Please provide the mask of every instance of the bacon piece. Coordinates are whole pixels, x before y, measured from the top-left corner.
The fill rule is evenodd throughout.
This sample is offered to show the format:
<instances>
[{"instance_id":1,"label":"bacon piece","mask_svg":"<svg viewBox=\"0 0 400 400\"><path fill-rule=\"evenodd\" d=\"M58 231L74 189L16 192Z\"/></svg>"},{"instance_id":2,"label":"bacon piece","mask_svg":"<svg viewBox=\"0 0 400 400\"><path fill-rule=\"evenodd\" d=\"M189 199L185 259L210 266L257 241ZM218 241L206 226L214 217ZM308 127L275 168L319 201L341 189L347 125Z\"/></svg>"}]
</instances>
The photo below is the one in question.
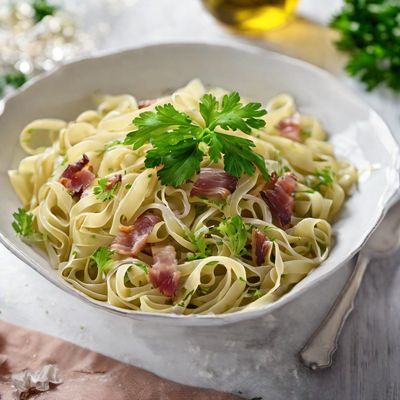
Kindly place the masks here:
<instances>
[{"instance_id":1,"label":"bacon piece","mask_svg":"<svg viewBox=\"0 0 400 400\"><path fill-rule=\"evenodd\" d=\"M219 200L225 199L236 190L238 178L232 176L223 170L214 168L201 168L199 175L191 190L190 195L193 196L207 197L208 199Z\"/></svg>"},{"instance_id":2,"label":"bacon piece","mask_svg":"<svg viewBox=\"0 0 400 400\"><path fill-rule=\"evenodd\" d=\"M140 109L148 107L153 104L158 100L156 99L146 99L144 100L140 100L138 103L138 108Z\"/></svg>"},{"instance_id":3,"label":"bacon piece","mask_svg":"<svg viewBox=\"0 0 400 400\"><path fill-rule=\"evenodd\" d=\"M128 226L122 225L119 226L119 233L114 239L110 247L110 249L115 251L120 254L124 255L135 256L145 247L147 239L155 225L160 221L159 217L150 213L146 213L139 216L133 224Z\"/></svg>"},{"instance_id":4,"label":"bacon piece","mask_svg":"<svg viewBox=\"0 0 400 400\"><path fill-rule=\"evenodd\" d=\"M95 176L92 171L92 168L89 162L89 158L84 153L82 157L83 158L74 164L69 164L62 174L58 181L67 188L72 196L77 196L80 198L82 194L86 189L90 187L95 178Z\"/></svg>"},{"instance_id":5,"label":"bacon piece","mask_svg":"<svg viewBox=\"0 0 400 400\"><path fill-rule=\"evenodd\" d=\"M162 247L153 247L152 249L154 262L149 272L149 278L152 285L156 288L164 295L168 297L173 297L177 289L180 275L180 271L177 270L177 262L175 248L170 245Z\"/></svg>"},{"instance_id":6,"label":"bacon piece","mask_svg":"<svg viewBox=\"0 0 400 400\"><path fill-rule=\"evenodd\" d=\"M281 136L283 136L294 141L301 142L300 129L300 117L299 113L296 113L292 115L284 118L278 123L278 129L280 132Z\"/></svg>"},{"instance_id":7,"label":"bacon piece","mask_svg":"<svg viewBox=\"0 0 400 400\"><path fill-rule=\"evenodd\" d=\"M268 252L271 247L271 242L269 241L264 233L257 229L253 229L252 234L252 258L256 265L261 265L265 262Z\"/></svg>"},{"instance_id":8,"label":"bacon piece","mask_svg":"<svg viewBox=\"0 0 400 400\"><path fill-rule=\"evenodd\" d=\"M290 228L290 223L294 208L294 200L293 196L296 186L296 179L294 175L290 173L286 173L282 176L278 178L277 173L272 173L270 179L266 184L260 194L263 199L267 204L271 212L275 224L284 229Z\"/></svg>"}]
</instances>

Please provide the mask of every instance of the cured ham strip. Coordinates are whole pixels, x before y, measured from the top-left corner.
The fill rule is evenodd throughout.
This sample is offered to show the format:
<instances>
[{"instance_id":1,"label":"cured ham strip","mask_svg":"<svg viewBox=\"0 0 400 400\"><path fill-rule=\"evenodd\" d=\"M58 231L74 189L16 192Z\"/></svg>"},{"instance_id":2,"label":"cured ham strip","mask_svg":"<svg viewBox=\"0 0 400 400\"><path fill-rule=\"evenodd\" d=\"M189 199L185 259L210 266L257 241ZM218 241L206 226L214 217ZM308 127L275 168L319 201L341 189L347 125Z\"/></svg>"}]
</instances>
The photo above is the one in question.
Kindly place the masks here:
<instances>
[{"instance_id":1,"label":"cured ham strip","mask_svg":"<svg viewBox=\"0 0 400 400\"><path fill-rule=\"evenodd\" d=\"M284 118L278 123L278 129L280 133L280 135L292 140L299 142L301 142L300 129L300 113L296 113L292 115Z\"/></svg>"},{"instance_id":2,"label":"cured ham strip","mask_svg":"<svg viewBox=\"0 0 400 400\"><path fill-rule=\"evenodd\" d=\"M232 176L223 170L222 169L208 168L202 168L194 185L190 193L191 196L205 197L214 200L221 200L225 199L236 190L238 178Z\"/></svg>"},{"instance_id":3,"label":"cured ham strip","mask_svg":"<svg viewBox=\"0 0 400 400\"><path fill-rule=\"evenodd\" d=\"M294 175L290 173L286 173L282 176L278 178L277 173L271 174L271 178L260 193L261 196L268 206L271 212L275 224L284 229L290 227L290 223L294 208L294 200L293 196L296 186L296 179Z\"/></svg>"},{"instance_id":4,"label":"cured ham strip","mask_svg":"<svg viewBox=\"0 0 400 400\"><path fill-rule=\"evenodd\" d=\"M149 272L149 279L154 288L157 288L164 296L173 297L177 289L179 281L180 273L177 269L177 262L175 248L170 245L162 247L154 247L152 248L154 262Z\"/></svg>"},{"instance_id":5,"label":"cured ham strip","mask_svg":"<svg viewBox=\"0 0 400 400\"><path fill-rule=\"evenodd\" d=\"M252 258L256 265L260 265L264 264L268 253L271 247L271 242L269 241L264 233L257 229L253 229L252 234Z\"/></svg>"},{"instance_id":6,"label":"cured ham strip","mask_svg":"<svg viewBox=\"0 0 400 400\"><path fill-rule=\"evenodd\" d=\"M135 256L145 247L148 237L154 227L161 220L158 216L148 213L146 213L139 216L136 220L133 225L125 226L127 225L120 225L118 235L114 239L110 247L111 250L113 250L122 255Z\"/></svg>"},{"instance_id":7,"label":"cured ham strip","mask_svg":"<svg viewBox=\"0 0 400 400\"><path fill-rule=\"evenodd\" d=\"M69 164L62 174L59 180L60 183L67 188L71 195L80 197L85 190L90 187L95 178L95 176L92 171L92 168L89 162L89 158L84 153L82 157L83 158L74 164Z\"/></svg>"},{"instance_id":8,"label":"cured ham strip","mask_svg":"<svg viewBox=\"0 0 400 400\"><path fill-rule=\"evenodd\" d=\"M122 179L122 175L120 174L116 174L109 178L108 179L107 184L105 188L105 190L112 190Z\"/></svg>"}]
</instances>

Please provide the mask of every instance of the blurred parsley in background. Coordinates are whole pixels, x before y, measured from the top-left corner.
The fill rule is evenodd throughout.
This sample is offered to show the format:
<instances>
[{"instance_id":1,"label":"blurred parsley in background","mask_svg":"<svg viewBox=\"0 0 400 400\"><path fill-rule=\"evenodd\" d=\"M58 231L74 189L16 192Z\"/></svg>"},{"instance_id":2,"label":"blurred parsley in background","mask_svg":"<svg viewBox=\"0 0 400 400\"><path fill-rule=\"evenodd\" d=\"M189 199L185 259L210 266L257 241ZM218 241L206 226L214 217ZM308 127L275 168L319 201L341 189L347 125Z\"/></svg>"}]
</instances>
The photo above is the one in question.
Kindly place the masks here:
<instances>
[{"instance_id":1,"label":"blurred parsley in background","mask_svg":"<svg viewBox=\"0 0 400 400\"><path fill-rule=\"evenodd\" d=\"M0 73L0 97L3 96L7 87L17 88L23 85L28 80L28 76L16 69L12 69L4 73ZM31 5L33 13L33 19L35 24L41 21L45 17L49 15L53 15L57 11L59 7L50 3L48 0L31 0Z\"/></svg>"},{"instance_id":2,"label":"blurred parsley in background","mask_svg":"<svg viewBox=\"0 0 400 400\"><path fill-rule=\"evenodd\" d=\"M341 12L332 19L331 26L340 33L340 39L335 43L340 50L350 53L350 59L346 66L348 73L359 78L366 86L369 91L381 84L385 84L396 91L400 91L400 0L345 0L345 4Z\"/></svg>"},{"instance_id":3,"label":"blurred parsley in background","mask_svg":"<svg viewBox=\"0 0 400 400\"><path fill-rule=\"evenodd\" d=\"M0 74L0 96L2 96L7 86L10 86L14 88L17 88L23 85L27 80L27 76L21 72L16 70L4 74Z\"/></svg>"},{"instance_id":4,"label":"blurred parsley in background","mask_svg":"<svg viewBox=\"0 0 400 400\"><path fill-rule=\"evenodd\" d=\"M32 8L34 12L34 19L36 22L40 22L45 16L49 15L53 15L58 9L58 7L52 4L51 4L46 0L33 0L32 3Z\"/></svg>"}]
</instances>

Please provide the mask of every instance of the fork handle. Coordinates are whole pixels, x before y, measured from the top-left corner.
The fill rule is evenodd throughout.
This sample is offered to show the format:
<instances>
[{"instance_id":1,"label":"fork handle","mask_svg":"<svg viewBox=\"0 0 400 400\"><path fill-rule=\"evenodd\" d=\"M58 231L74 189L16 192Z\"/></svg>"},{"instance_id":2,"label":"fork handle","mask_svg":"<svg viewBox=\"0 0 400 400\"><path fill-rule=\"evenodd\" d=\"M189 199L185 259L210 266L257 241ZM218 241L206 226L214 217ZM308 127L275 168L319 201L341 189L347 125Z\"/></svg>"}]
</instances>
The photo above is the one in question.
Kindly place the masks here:
<instances>
[{"instance_id":1,"label":"fork handle","mask_svg":"<svg viewBox=\"0 0 400 400\"><path fill-rule=\"evenodd\" d=\"M300 352L300 357L304 365L314 370L329 367L332 363L332 358L337 348L338 339L344 324L354 307L354 301L361 283L368 264L370 259L367 255L360 252L355 266L351 276L341 293L324 320Z\"/></svg>"}]
</instances>

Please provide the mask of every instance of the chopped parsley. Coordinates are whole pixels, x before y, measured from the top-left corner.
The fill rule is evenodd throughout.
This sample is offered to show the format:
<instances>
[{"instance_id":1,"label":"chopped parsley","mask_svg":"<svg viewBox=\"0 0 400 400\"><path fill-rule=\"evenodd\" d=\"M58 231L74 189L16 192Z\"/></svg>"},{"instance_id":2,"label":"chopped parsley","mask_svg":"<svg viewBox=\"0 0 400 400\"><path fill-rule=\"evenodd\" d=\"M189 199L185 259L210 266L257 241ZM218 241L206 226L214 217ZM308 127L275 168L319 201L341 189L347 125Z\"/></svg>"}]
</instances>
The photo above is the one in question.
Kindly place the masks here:
<instances>
[{"instance_id":1,"label":"chopped parsley","mask_svg":"<svg viewBox=\"0 0 400 400\"><path fill-rule=\"evenodd\" d=\"M226 205L226 200L211 200L203 198L198 198L197 201L209 207L215 208L223 212L223 210Z\"/></svg>"},{"instance_id":2,"label":"chopped parsley","mask_svg":"<svg viewBox=\"0 0 400 400\"><path fill-rule=\"evenodd\" d=\"M271 236L271 231L275 231L279 228L277 228L273 226L263 226L261 230L264 232L267 237L269 241L274 242L276 240L275 238ZM255 227L255 229L261 229L259 227Z\"/></svg>"},{"instance_id":3,"label":"chopped parsley","mask_svg":"<svg viewBox=\"0 0 400 400\"><path fill-rule=\"evenodd\" d=\"M115 253L108 248L109 247L102 246L98 248L97 248L95 252L90 256L90 260L92 260L97 268L103 273L107 273L109 269L112 262L111 256Z\"/></svg>"},{"instance_id":4,"label":"chopped parsley","mask_svg":"<svg viewBox=\"0 0 400 400\"><path fill-rule=\"evenodd\" d=\"M286 172L290 172L290 168L288 166L284 165L281 163L280 163L276 172L279 177L284 175Z\"/></svg>"},{"instance_id":5,"label":"chopped parsley","mask_svg":"<svg viewBox=\"0 0 400 400\"><path fill-rule=\"evenodd\" d=\"M326 167L321 170L315 170L314 175L311 176L307 176L304 181L305 184L311 188L311 190L317 191L321 191L321 187L331 186L334 182L334 174L332 170L328 167ZM298 191L298 193L301 192L309 192L307 191Z\"/></svg>"},{"instance_id":6,"label":"chopped parsley","mask_svg":"<svg viewBox=\"0 0 400 400\"><path fill-rule=\"evenodd\" d=\"M246 250L245 247L247 243L247 228L243 220L240 216L236 215L223 221L222 221L216 229L225 236L225 242L233 254L238 257L246 254Z\"/></svg>"},{"instance_id":7,"label":"chopped parsley","mask_svg":"<svg viewBox=\"0 0 400 400\"><path fill-rule=\"evenodd\" d=\"M106 152L110 150L114 147L122 143L120 140L114 140L110 142L105 144L104 148L104 152L105 150Z\"/></svg>"},{"instance_id":8,"label":"chopped parsley","mask_svg":"<svg viewBox=\"0 0 400 400\"><path fill-rule=\"evenodd\" d=\"M43 239L43 237L40 233L36 231L33 225L33 217L32 213L28 212L23 208L18 208L18 211L13 213L14 222L12 222L12 226L16 233L21 237L29 241L39 241Z\"/></svg>"},{"instance_id":9,"label":"chopped parsley","mask_svg":"<svg viewBox=\"0 0 400 400\"><path fill-rule=\"evenodd\" d=\"M93 188L93 192L98 200L105 201L111 200L114 196L120 184L120 182L116 182L111 188L108 188L109 182L108 178L102 178L98 180L98 185L94 187Z\"/></svg>"},{"instance_id":10,"label":"chopped parsley","mask_svg":"<svg viewBox=\"0 0 400 400\"><path fill-rule=\"evenodd\" d=\"M196 232L188 231L186 237L187 235L188 240L195 246L197 251L189 256L186 258L190 261L198 259L206 258L207 257L211 254L211 250L205 241L205 235L208 231L207 227L205 230L200 230Z\"/></svg>"},{"instance_id":11,"label":"chopped parsley","mask_svg":"<svg viewBox=\"0 0 400 400\"><path fill-rule=\"evenodd\" d=\"M180 307L184 307L185 305L186 300L193 295L194 291L195 290L192 290L188 292L181 301L177 305Z\"/></svg>"},{"instance_id":12,"label":"chopped parsley","mask_svg":"<svg viewBox=\"0 0 400 400\"><path fill-rule=\"evenodd\" d=\"M211 287L205 287L199 286L198 289L202 295L205 295L209 293L212 289Z\"/></svg>"},{"instance_id":13,"label":"chopped parsley","mask_svg":"<svg viewBox=\"0 0 400 400\"><path fill-rule=\"evenodd\" d=\"M69 156L65 155L62 160L61 163L62 166L67 164L68 162L68 157Z\"/></svg>"},{"instance_id":14,"label":"chopped parsley","mask_svg":"<svg viewBox=\"0 0 400 400\"><path fill-rule=\"evenodd\" d=\"M248 296L250 297L259 298L263 296L264 294L262 290L258 289L249 289L247 292Z\"/></svg>"},{"instance_id":15,"label":"chopped parsley","mask_svg":"<svg viewBox=\"0 0 400 400\"><path fill-rule=\"evenodd\" d=\"M144 271L147 275L148 271L148 266L143 262L138 260L133 263L133 264ZM126 270L125 274L124 279L125 286L126 285L130 283L130 279L128 273L128 272L132 271L132 267L130 267Z\"/></svg>"},{"instance_id":16,"label":"chopped parsley","mask_svg":"<svg viewBox=\"0 0 400 400\"><path fill-rule=\"evenodd\" d=\"M178 186L185 182L200 170L200 164L207 151L212 162L216 163L223 157L225 171L233 176L238 177L245 173L253 175L257 166L265 179L270 179L263 157L252 150L254 143L250 140L217 131L216 128L238 130L250 135L253 128L258 129L264 126L265 122L261 117L266 114L260 103L250 103L243 105L237 92L233 92L224 96L220 103L212 94L206 94L200 99L199 109L204 121L204 127L200 126L186 114L178 111L170 104L156 106L155 111L144 111L132 121L137 129L127 134L123 144L132 145L135 150L147 143L151 143L154 147L146 153L145 166L149 168L164 166L157 172L162 184L167 185Z\"/></svg>"},{"instance_id":17,"label":"chopped parsley","mask_svg":"<svg viewBox=\"0 0 400 400\"><path fill-rule=\"evenodd\" d=\"M318 189L321 185L329 186L327 185L331 185L334 181L333 173L331 169L327 167L321 170L316 170L314 174L317 178L319 181L318 186L317 184Z\"/></svg>"}]
</instances>

